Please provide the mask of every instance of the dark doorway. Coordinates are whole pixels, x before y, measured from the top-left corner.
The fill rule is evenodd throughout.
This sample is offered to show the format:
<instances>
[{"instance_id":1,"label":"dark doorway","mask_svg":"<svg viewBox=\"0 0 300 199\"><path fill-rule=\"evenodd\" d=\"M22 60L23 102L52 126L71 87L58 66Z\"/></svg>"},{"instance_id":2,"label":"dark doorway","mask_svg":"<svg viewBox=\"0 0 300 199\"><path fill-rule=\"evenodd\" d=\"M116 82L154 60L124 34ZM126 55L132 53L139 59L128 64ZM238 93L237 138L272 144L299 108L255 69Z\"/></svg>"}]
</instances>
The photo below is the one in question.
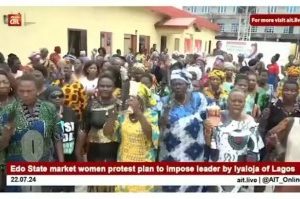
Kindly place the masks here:
<instances>
[{"instance_id":1,"label":"dark doorway","mask_svg":"<svg viewBox=\"0 0 300 199\"><path fill-rule=\"evenodd\" d=\"M211 52L211 48L212 42L213 41L209 40L208 47L208 54L212 53Z\"/></svg>"},{"instance_id":2,"label":"dark doorway","mask_svg":"<svg viewBox=\"0 0 300 199\"><path fill-rule=\"evenodd\" d=\"M165 50L167 47L167 36L161 36L161 52Z\"/></svg>"},{"instance_id":3,"label":"dark doorway","mask_svg":"<svg viewBox=\"0 0 300 199\"><path fill-rule=\"evenodd\" d=\"M150 43L150 36L140 35L139 36L139 51L141 51L149 53Z\"/></svg>"},{"instance_id":4,"label":"dark doorway","mask_svg":"<svg viewBox=\"0 0 300 199\"><path fill-rule=\"evenodd\" d=\"M132 51L134 54L137 53L137 36L135 35L131 35L131 43Z\"/></svg>"},{"instance_id":5,"label":"dark doorway","mask_svg":"<svg viewBox=\"0 0 300 199\"><path fill-rule=\"evenodd\" d=\"M87 54L87 32L86 30L76 29L68 29L68 53L76 56L79 57L80 51L85 50Z\"/></svg>"}]
</instances>

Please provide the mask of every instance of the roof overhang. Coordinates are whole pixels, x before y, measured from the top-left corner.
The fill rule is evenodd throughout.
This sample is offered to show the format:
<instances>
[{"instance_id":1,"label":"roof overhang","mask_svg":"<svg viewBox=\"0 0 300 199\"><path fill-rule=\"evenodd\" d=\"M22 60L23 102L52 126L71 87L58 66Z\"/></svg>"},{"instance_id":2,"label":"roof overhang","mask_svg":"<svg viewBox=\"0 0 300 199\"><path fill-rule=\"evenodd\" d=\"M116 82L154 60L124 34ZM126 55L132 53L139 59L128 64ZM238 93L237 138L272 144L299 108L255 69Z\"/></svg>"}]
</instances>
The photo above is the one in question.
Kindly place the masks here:
<instances>
[{"instance_id":1,"label":"roof overhang","mask_svg":"<svg viewBox=\"0 0 300 199\"><path fill-rule=\"evenodd\" d=\"M156 24L156 27L160 27L177 28L187 28L194 24L196 20L196 18L172 18L165 21L162 21Z\"/></svg>"},{"instance_id":2,"label":"roof overhang","mask_svg":"<svg viewBox=\"0 0 300 199\"><path fill-rule=\"evenodd\" d=\"M164 16L165 20L163 20L155 24L156 27L164 26L165 27L170 27L185 28L189 27L193 24L195 24L198 29L202 29L203 28L217 32L221 31L220 30L220 26L219 28L218 24L213 23L204 17L194 15L186 11L170 6L156 6L152 7L144 7L147 9L160 14ZM188 25L187 25L190 21L189 20L193 19L195 20ZM186 18L186 20L183 19Z\"/></svg>"}]
</instances>

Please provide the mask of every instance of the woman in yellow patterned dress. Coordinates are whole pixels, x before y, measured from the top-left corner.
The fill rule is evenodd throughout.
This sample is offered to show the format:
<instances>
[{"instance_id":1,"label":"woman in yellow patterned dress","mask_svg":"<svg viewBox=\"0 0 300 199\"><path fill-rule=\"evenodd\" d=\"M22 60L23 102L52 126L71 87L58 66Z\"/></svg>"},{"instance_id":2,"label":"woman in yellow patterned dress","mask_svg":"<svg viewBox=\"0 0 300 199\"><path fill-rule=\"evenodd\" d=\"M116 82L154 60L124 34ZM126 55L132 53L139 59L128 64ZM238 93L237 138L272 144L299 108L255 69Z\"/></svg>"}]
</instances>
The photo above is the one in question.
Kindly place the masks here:
<instances>
[{"instance_id":1,"label":"woman in yellow patterned dress","mask_svg":"<svg viewBox=\"0 0 300 199\"><path fill-rule=\"evenodd\" d=\"M60 61L61 69L64 76L62 79L57 80L52 83L62 88L63 92L64 92L65 98L64 104L69 107L71 108L75 111L79 121L81 122L82 120L83 111L84 111L87 105L87 95L83 86L81 83L72 78L72 68L73 66L69 61L64 60Z\"/></svg>"},{"instance_id":2,"label":"woman in yellow patterned dress","mask_svg":"<svg viewBox=\"0 0 300 199\"><path fill-rule=\"evenodd\" d=\"M109 118L104 126L103 130L104 134L112 139L117 141L120 143L117 160L119 162L155 162L157 155L157 151L159 136L158 121L158 117L157 113L149 108L157 103L152 97L151 92L144 84L139 84L139 89L138 96L132 97L128 100L128 104L132 109L132 113L128 114L112 114ZM116 189L117 192L147 192L154 191L154 186L117 186Z\"/></svg>"}]
</instances>

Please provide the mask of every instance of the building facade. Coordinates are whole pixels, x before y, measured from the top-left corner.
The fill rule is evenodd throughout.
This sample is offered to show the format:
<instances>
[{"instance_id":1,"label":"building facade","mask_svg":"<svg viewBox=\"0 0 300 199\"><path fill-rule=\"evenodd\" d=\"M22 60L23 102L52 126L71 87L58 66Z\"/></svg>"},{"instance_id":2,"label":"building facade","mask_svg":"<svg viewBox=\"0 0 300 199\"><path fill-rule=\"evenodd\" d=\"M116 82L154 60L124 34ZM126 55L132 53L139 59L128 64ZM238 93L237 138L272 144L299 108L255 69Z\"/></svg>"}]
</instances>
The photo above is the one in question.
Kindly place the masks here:
<instances>
[{"instance_id":1,"label":"building facade","mask_svg":"<svg viewBox=\"0 0 300 199\"><path fill-rule=\"evenodd\" d=\"M193 52L197 49L209 53L208 43L213 43L219 27L204 18L200 24L196 19L183 26L169 26L163 23L172 20L178 21L178 18L188 18L192 15L185 11L172 7L1 7L0 14L3 19L0 24L0 35L3 40L0 51L6 56L10 53L16 53L21 59L22 63L29 62L28 57L32 51L37 51L43 47L48 48L51 54L55 46L61 46L63 55L69 52L78 56L81 50L85 50L90 57L92 49L101 47L105 47L108 54L115 54L117 49L121 50L122 54L128 53L130 47L135 53L141 49L145 49L149 51L153 44L157 44L157 50L162 50L167 47L170 53L176 50L183 52L188 50ZM185 46L186 39L192 43L187 50ZM20 21L16 21L16 17L20 16ZM198 45L200 39L203 45ZM179 14L179 16L172 14L174 13ZM196 39L198 43L195 45Z\"/></svg>"},{"instance_id":2,"label":"building facade","mask_svg":"<svg viewBox=\"0 0 300 199\"><path fill-rule=\"evenodd\" d=\"M294 6L270 6L266 7L254 6L204 6L200 7L194 6L187 6L183 9L196 15L204 16L212 22L219 24L220 28L220 32L216 37L216 39L225 40L236 40L267 41L290 42L295 43L299 43L300 33L300 27L295 26L293 27L280 27L276 26L266 27L258 27L250 26L249 21L249 17L252 13L263 14L295 14L300 13L300 7Z\"/></svg>"}]
</instances>

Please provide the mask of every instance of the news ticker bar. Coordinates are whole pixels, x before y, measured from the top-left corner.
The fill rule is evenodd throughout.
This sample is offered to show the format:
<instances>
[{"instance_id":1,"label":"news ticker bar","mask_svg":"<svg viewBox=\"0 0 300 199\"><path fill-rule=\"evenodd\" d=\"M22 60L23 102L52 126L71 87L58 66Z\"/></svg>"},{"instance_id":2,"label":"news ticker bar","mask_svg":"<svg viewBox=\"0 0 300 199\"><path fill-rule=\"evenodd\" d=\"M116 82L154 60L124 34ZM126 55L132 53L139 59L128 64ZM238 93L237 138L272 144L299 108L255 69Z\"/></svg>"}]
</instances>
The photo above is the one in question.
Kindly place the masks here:
<instances>
[{"instance_id":1,"label":"news ticker bar","mask_svg":"<svg viewBox=\"0 0 300 199\"><path fill-rule=\"evenodd\" d=\"M154 163L146 162L133 163L115 162L68 162L64 163L56 162L39 162L31 163L25 162L27 163L8 163L6 170L7 174L13 176L20 175L27 175L31 176L40 175L115 175L192 175L268 175L274 176L279 175L300 175L300 163L291 162L277 163L220 163L202 162L152 162Z\"/></svg>"},{"instance_id":2,"label":"news ticker bar","mask_svg":"<svg viewBox=\"0 0 300 199\"><path fill-rule=\"evenodd\" d=\"M88 185L99 186L135 185L144 186L148 185L157 186L187 185L192 186L198 186L202 185L211 186L225 185L234 186L256 186L260 185L281 186L295 186L300 185L300 175L290 176L244 176L222 175L217 176L205 175L201 176L197 175L175 175L171 176L157 175L126 175L122 176L116 175L107 175L97 176L87 175L85 176L67 175L7 175L7 185L10 186L84 186Z\"/></svg>"}]
</instances>

